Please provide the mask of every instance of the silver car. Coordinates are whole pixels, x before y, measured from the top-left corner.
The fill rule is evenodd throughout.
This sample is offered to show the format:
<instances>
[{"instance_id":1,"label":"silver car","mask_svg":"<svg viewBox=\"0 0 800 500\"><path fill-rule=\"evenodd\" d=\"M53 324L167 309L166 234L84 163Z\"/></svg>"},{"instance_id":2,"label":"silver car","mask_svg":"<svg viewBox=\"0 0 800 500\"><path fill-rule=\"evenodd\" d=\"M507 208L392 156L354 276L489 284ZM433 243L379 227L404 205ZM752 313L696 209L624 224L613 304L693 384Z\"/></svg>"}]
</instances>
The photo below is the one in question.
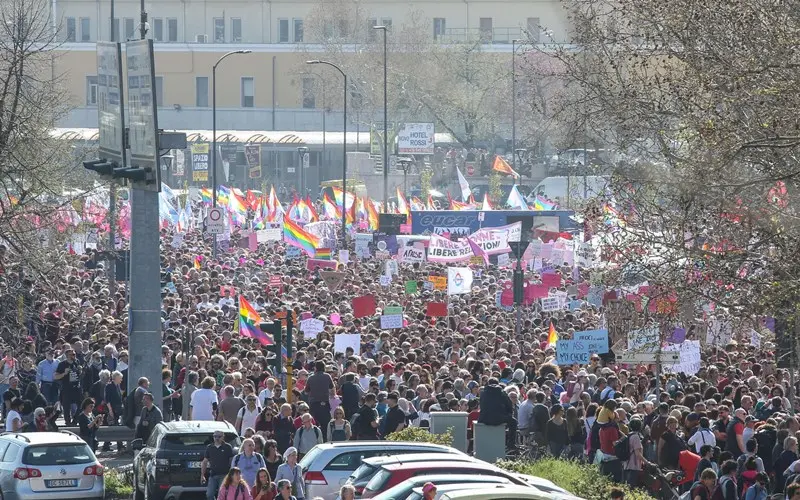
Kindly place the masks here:
<instances>
[{"instance_id":1,"label":"silver car","mask_svg":"<svg viewBox=\"0 0 800 500\"><path fill-rule=\"evenodd\" d=\"M359 467L364 459L379 456L387 456L417 453L444 453L465 455L461 452L451 447L426 443L382 441L346 441L348 442L326 443L317 445L304 456L300 462L301 467L304 473L306 498L320 497L325 498L335 498L341 486L345 484L350 475Z\"/></svg>"},{"instance_id":2,"label":"silver car","mask_svg":"<svg viewBox=\"0 0 800 500\"><path fill-rule=\"evenodd\" d=\"M0 434L0 491L2 491L2 500L66 500L70 499L103 500L105 492L103 475L104 468L99 462L89 446L75 434L65 431L60 432L6 433Z\"/></svg>"}]
</instances>

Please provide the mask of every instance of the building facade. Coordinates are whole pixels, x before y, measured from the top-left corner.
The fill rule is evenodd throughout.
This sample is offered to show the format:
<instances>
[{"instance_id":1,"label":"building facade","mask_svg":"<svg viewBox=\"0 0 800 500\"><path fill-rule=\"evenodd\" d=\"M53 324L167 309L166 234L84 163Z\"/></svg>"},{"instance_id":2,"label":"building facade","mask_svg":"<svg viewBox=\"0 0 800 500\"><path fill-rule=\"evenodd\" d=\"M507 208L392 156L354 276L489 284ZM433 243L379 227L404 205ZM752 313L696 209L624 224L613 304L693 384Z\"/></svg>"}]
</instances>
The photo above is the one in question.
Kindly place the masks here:
<instances>
[{"instance_id":1,"label":"building facade","mask_svg":"<svg viewBox=\"0 0 800 500\"><path fill-rule=\"evenodd\" d=\"M559 0L361 0L146 0L148 37L155 41L159 125L166 129L211 129L212 66L225 52L250 49L250 54L227 58L218 68L216 87L217 128L221 130L340 131L342 127L341 102L328 97L328 102L310 78L298 77L299 66L325 51L340 30L353 30L347 23L364 23L365 33L373 35L372 25L401 26L412 13L434 43L453 43L480 38L486 52L510 55L514 39L565 42L568 36L566 14ZM139 39L140 0L114 0L115 18L111 23L111 0L53 0L61 44L55 64L74 108L60 125L70 128L93 128L97 126L95 41ZM368 130L369 117L349 120L353 129ZM307 30L310 22L319 23L321 17L325 23L324 33ZM357 8L357 15L342 14L336 10ZM407 116L410 121L426 121L426 116ZM382 85L382 73L375 73L375 85ZM360 47L347 45L341 50L358 52Z\"/></svg>"}]
</instances>

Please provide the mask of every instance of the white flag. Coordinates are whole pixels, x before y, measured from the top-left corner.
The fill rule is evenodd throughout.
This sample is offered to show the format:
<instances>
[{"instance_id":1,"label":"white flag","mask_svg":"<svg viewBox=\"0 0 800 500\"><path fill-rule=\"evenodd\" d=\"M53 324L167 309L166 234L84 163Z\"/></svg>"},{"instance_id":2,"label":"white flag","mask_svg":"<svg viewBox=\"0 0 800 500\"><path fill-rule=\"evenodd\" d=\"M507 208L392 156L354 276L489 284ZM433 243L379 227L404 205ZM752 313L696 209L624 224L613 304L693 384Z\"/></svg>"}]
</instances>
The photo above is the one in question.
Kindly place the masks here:
<instances>
[{"instance_id":1,"label":"white flag","mask_svg":"<svg viewBox=\"0 0 800 500\"><path fill-rule=\"evenodd\" d=\"M471 292L473 277L473 273L470 268L452 267L448 267L448 274L447 289L448 295L453 295L469 293Z\"/></svg>"},{"instance_id":2,"label":"white flag","mask_svg":"<svg viewBox=\"0 0 800 500\"><path fill-rule=\"evenodd\" d=\"M460 187L462 194L462 202L468 202L469 198L471 194L471 190L469 185L466 179L463 175L457 166L457 173Z\"/></svg>"}]
</instances>

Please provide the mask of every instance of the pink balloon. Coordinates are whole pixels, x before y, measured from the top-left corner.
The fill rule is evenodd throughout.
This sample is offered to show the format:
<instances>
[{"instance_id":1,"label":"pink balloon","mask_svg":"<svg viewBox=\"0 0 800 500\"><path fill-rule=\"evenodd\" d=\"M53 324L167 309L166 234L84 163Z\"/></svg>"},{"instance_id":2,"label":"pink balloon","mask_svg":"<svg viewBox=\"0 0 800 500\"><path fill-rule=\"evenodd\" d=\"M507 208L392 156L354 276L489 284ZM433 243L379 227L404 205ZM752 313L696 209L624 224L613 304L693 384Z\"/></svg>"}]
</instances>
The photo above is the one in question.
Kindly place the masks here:
<instances>
[{"instance_id":1,"label":"pink balloon","mask_svg":"<svg viewBox=\"0 0 800 500\"><path fill-rule=\"evenodd\" d=\"M330 316L330 320L333 325L337 325L341 324L341 318L339 314L337 313L332 313Z\"/></svg>"}]
</instances>

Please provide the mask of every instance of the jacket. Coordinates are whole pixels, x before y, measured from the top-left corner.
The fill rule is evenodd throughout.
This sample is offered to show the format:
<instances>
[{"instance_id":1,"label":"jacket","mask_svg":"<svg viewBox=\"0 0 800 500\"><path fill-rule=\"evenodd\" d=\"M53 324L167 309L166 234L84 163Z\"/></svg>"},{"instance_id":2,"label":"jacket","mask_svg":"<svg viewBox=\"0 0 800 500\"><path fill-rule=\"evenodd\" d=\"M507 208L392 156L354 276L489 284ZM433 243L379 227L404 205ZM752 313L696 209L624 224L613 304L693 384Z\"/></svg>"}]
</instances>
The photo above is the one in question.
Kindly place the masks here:
<instances>
[{"instance_id":1,"label":"jacket","mask_svg":"<svg viewBox=\"0 0 800 500\"><path fill-rule=\"evenodd\" d=\"M490 425L500 425L506 423L513 414L513 409L511 401L506 392L498 385L488 385L481 391L480 402L480 410L479 423Z\"/></svg>"},{"instance_id":2,"label":"jacket","mask_svg":"<svg viewBox=\"0 0 800 500\"><path fill-rule=\"evenodd\" d=\"M217 500L252 500L250 489L246 484L222 486L219 491L217 498Z\"/></svg>"}]
</instances>

